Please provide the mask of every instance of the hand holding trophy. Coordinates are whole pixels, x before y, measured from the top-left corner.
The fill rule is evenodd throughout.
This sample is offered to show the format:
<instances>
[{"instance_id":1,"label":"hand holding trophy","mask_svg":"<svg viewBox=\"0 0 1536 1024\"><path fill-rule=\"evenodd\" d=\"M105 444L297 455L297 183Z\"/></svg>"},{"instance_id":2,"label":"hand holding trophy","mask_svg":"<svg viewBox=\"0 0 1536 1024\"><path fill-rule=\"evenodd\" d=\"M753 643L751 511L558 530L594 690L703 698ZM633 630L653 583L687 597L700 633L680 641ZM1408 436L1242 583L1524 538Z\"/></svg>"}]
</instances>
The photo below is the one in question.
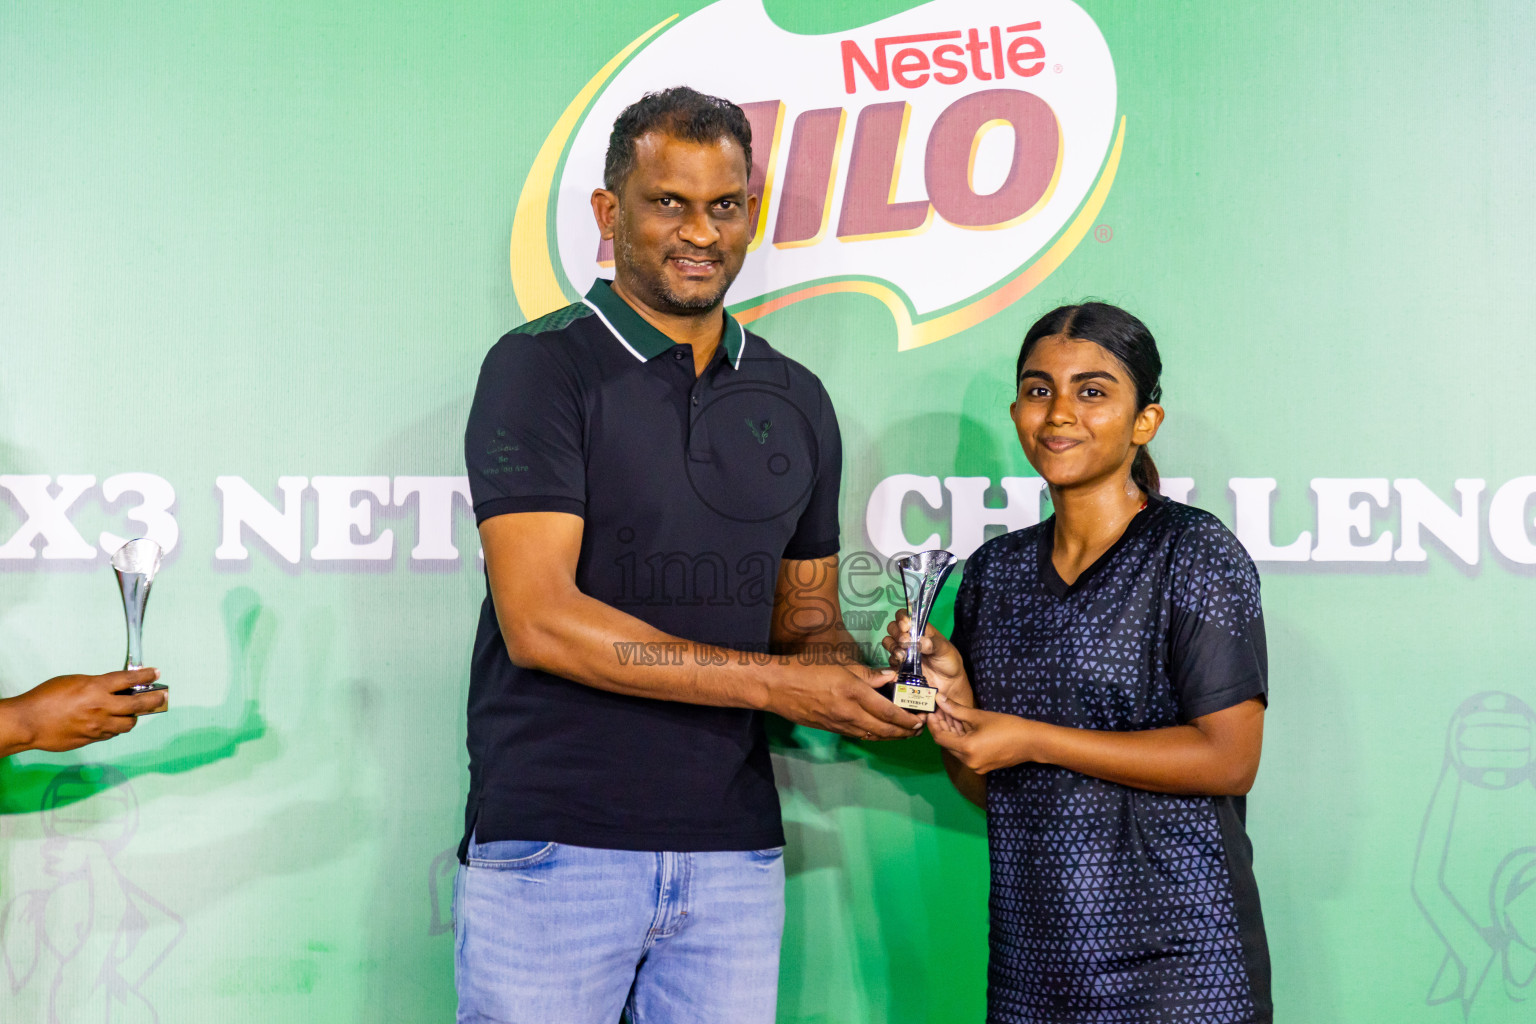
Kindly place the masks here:
<instances>
[{"instance_id":1,"label":"hand holding trophy","mask_svg":"<svg viewBox=\"0 0 1536 1024\"><path fill-rule=\"evenodd\" d=\"M927 713L936 710L938 689L928 685L923 673L920 644L936 599L958 558L947 550L934 549L902 558L896 564L902 576L910 620L907 634L901 642L902 655L896 679L880 688L880 692L899 707L912 712Z\"/></svg>"},{"instance_id":2,"label":"hand holding trophy","mask_svg":"<svg viewBox=\"0 0 1536 1024\"><path fill-rule=\"evenodd\" d=\"M131 670L143 667L142 644L143 621L151 586L161 564L162 550L156 542L147 538L138 538L127 542L113 556L111 562L117 578L123 602L127 629L127 654L124 669ZM115 692L123 695L168 689L167 685L157 682L146 682ZM148 714L159 713L168 709L168 698L166 703Z\"/></svg>"}]
</instances>

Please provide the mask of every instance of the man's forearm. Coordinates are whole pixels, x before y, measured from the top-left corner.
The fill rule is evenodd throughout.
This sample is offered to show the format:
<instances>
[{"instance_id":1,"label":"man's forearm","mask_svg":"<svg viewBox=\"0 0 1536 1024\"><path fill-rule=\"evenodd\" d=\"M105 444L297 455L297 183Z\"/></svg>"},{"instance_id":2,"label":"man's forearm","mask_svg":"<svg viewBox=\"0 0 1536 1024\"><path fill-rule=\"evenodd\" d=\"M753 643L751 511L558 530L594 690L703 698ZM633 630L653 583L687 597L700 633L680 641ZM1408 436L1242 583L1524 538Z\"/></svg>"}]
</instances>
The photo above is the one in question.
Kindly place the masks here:
<instances>
[{"instance_id":1,"label":"man's forearm","mask_svg":"<svg viewBox=\"0 0 1536 1024\"><path fill-rule=\"evenodd\" d=\"M771 711L797 723L867 738L898 738L914 734L921 721L884 700L875 692L882 675L854 664L804 665L792 656L729 649L680 639L581 591L575 582L583 520L563 513L526 513L496 516L481 524L492 601L511 662L519 666L543 670L593 688L634 696L704 705ZM780 622L794 622L795 611L776 589L770 637L781 639Z\"/></svg>"},{"instance_id":2,"label":"man's forearm","mask_svg":"<svg viewBox=\"0 0 1536 1024\"><path fill-rule=\"evenodd\" d=\"M6 757L32 748L34 741L33 731L18 707L17 698L0 699L0 757Z\"/></svg>"},{"instance_id":3,"label":"man's forearm","mask_svg":"<svg viewBox=\"0 0 1536 1024\"><path fill-rule=\"evenodd\" d=\"M772 646L775 653L793 656L801 660L827 664L842 664L865 663L862 649L839 619L832 627L813 634L776 637Z\"/></svg>"},{"instance_id":4,"label":"man's forearm","mask_svg":"<svg viewBox=\"0 0 1536 1024\"><path fill-rule=\"evenodd\" d=\"M511 660L519 666L543 670L591 687L617 693L704 705L760 709L768 707L774 676L789 669L786 657L750 654L677 638L609 605L578 592L541 603L539 608L503 614L498 605L498 618Z\"/></svg>"}]
</instances>

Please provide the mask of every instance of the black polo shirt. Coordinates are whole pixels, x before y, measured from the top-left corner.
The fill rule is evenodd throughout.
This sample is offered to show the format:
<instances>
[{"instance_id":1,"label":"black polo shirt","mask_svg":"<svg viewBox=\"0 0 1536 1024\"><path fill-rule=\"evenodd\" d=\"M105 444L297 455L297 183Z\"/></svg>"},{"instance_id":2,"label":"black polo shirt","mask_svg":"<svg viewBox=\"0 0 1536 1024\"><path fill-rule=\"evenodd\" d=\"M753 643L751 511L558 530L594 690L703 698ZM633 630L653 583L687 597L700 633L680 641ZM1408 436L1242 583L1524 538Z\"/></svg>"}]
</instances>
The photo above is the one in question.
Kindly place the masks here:
<instances>
[{"instance_id":1,"label":"black polo shirt","mask_svg":"<svg viewBox=\"0 0 1536 1024\"><path fill-rule=\"evenodd\" d=\"M677 637L746 652L766 651L780 560L821 558L837 553L841 443L831 402L817 377L727 316L723 340L703 374L695 375L693 349L664 337L599 279L583 300L509 332L491 350L483 364L466 433L466 460L477 521L516 512L552 511L576 514L585 520L576 581L582 591ZM470 776L465 839L551 841L613 849L695 851L763 848L783 844L782 828L761 713L615 694L511 664L488 590L475 639L468 709ZM620 659L677 658L682 650L641 648L629 637L613 637Z\"/></svg>"}]
</instances>

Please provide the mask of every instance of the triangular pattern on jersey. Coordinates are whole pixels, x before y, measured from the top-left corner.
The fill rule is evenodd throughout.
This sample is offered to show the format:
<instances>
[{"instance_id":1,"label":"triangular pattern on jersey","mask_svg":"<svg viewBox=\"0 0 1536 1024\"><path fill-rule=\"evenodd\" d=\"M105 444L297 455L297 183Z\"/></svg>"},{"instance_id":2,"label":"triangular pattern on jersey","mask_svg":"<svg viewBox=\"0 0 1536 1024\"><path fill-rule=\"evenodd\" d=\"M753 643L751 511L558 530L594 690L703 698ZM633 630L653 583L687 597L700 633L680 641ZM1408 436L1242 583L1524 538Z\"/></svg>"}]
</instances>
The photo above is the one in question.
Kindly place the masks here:
<instances>
[{"instance_id":1,"label":"triangular pattern on jersey","mask_svg":"<svg viewBox=\"0 0 1536 1024\"><path fill-rule=\"evenodd\" d=\"M1137 790L1047 765L1025 764L986 776L992 873L988 1024L1263 1024L1271 1019L1268 962L1239 798L1175 796ZM1054 520L992 540L971 556L957 597L955 634L981 707L1080 729L1139 730L1172 726L1267 693L1258 575L1240 543L1209 513L1155 497L1112 549L1069 588L1049 565Z\"/></svg>"}]
</instances>

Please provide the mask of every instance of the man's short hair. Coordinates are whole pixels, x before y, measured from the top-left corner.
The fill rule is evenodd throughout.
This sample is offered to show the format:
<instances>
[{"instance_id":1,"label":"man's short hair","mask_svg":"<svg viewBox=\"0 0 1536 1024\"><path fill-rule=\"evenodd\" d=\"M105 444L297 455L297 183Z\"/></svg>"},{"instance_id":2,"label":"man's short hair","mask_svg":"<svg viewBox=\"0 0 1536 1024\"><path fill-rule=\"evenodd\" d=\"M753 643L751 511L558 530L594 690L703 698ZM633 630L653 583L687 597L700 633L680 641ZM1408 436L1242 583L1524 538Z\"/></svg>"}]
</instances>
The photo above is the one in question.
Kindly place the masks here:
<instances>
[{"instance_id":1,"label":"man's short hair","mask_svg":"<svg viewBox=\"0 0 1536 1024\"><path fill-rule=\"evenodd\" d=\"M690 142L707 143L723 139L734 139L745 153L748 175L751 169L751 127L742 109L728 100L704 94L686 86L677 86L660 91L647 93L620 113L613 125L606 156L604 172L604 188L617 193L635 164L635 141L647 133L658 132Z\"/></svg>"}]
</instances>

